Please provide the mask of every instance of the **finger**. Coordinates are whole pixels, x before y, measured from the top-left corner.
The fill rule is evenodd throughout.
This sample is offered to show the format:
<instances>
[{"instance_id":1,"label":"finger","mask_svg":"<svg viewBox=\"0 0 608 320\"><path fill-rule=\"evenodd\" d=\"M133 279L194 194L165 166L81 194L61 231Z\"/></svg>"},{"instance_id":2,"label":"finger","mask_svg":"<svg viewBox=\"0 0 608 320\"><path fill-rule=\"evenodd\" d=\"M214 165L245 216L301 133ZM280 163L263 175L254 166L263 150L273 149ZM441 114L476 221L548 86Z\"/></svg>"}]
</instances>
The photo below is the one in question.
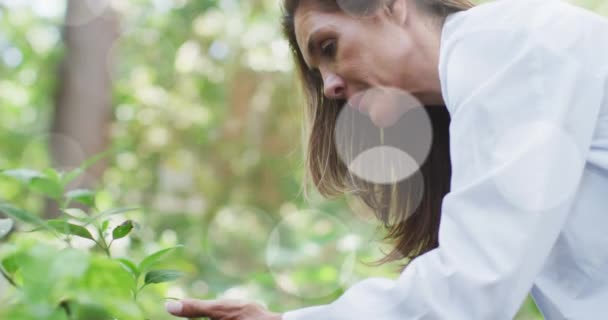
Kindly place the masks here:
<instances>
[{"instance_id":1,"label":"finger","mask_svg":"<svg viewBox=\"0 0 608 320\"><path fill-rule=\"evenodd\" d=\"M168 312L173 315L181 317L218 317L218 314L221 313L221 302L217 300L206 300L188 299L184 299L179 301L170 301L166 303L165 307Z\"/></svg>"}]
</instances>

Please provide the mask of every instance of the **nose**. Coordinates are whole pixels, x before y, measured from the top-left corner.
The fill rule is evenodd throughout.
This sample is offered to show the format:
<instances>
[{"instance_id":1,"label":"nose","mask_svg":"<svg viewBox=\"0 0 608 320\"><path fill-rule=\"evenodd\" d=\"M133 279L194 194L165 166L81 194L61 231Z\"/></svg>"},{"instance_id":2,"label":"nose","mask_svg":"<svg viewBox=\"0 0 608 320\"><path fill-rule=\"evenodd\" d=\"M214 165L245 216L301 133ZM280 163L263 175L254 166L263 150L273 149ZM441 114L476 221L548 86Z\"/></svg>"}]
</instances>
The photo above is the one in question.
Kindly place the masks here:
<instances>
[{"instance_id":1,"label":"nose","mask_svg":"<svg viewBox=\"0 0 608 320\"><path fill-rule=\"evenodd\" d=\"M346 92L346 86L345 82L341 77L336 74L332 73L328 73L324 79L324 94L327 98L332 99L344 99Z\"/></svg>"}]
</instances>

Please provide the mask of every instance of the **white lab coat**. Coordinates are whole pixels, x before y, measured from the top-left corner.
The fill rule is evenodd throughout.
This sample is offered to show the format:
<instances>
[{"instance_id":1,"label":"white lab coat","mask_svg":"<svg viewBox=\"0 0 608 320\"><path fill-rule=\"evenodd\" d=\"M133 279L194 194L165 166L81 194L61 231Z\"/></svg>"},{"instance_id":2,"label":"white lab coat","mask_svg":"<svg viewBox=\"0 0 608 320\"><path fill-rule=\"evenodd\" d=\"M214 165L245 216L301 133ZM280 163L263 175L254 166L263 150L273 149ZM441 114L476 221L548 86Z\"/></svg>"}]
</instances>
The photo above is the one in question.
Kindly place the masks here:
<instances>
[{"instance_id":1,"label":"white lab coat","mask_svg":"<svg viewBox=\"0 0 608 320\"><path fill-rule=\"evenodd\" d=\"M512 319L530 291L546 319L602 319L608 316L608 20L592 13L557 0L500 0L448 16L442 32L439 69L443 95L452 118L450 132L453 173L450 193L444 198L439 236L439 247L413 260L396 280L370 278L357 283L331 304L286 312L283 320L401 320L424 319L489 320Z\"/></svg>"}]
</instances>

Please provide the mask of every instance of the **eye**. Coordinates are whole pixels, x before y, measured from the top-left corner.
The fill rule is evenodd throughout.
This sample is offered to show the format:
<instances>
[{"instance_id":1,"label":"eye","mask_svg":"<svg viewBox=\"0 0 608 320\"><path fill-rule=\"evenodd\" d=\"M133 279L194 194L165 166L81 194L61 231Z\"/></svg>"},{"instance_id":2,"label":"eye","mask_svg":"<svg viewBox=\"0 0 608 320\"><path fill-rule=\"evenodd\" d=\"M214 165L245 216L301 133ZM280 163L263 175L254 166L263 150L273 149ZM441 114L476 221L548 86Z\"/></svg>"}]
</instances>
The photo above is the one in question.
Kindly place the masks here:
<instances>
[{"instance_id":1,"label":"eye","mask_svg":"<svg viewBox=\"0 0 608 320\"><path fill-rule=\"evenodd\" d=\"M320 51L322 56L325 57L332 58L335 56L337 49L337 41L334 39L329 39L322 42L321 41L320 47Z\"/></svg>"}]
</instances>

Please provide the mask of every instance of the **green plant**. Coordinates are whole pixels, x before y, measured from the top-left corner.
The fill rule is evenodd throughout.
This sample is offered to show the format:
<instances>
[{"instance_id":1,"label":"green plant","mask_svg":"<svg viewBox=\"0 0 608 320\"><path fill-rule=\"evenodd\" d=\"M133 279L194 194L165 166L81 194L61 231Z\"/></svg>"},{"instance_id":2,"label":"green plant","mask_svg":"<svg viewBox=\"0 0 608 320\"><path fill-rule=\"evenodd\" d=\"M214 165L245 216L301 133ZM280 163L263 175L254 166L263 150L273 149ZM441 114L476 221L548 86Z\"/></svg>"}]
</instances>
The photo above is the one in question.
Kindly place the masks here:
<instances>
[{"instance_id":1,"label":"green plant","mask_svg":"<svg viewBox=\"0 0 608 320\"><path fill-rule=\"evenodd\" d=\"M4 298L9 300L0 306L0 319L56 319L60 320L142 319L146 317L137 296L149 285L173 281L182 275L178 270L154 270L155 266L180 246L163 249L145 257L137 264L130 258L112 256L111 249L114 242L129 236L137 227L133 221L127 219L112 228L110 217L125 214L138 208L103 208L99 203L99 194L91 190L82 189L67 191L67 186L97 160L100 156L86 162L79 168L65 173L50 169L41 172L27 169L6 170L0 171L0 175L17 180L29 190L50 198L57 203L60 213L59 218L47 220L14 205L0 200L0 212L7 215L8 219L0 219L0 240L5 242L0 246L0 274L12 288ZM73 246L76 238L91 242L91 247ZM28 230L13 232L16 222Z\"/></svg>"}]
</instances>

